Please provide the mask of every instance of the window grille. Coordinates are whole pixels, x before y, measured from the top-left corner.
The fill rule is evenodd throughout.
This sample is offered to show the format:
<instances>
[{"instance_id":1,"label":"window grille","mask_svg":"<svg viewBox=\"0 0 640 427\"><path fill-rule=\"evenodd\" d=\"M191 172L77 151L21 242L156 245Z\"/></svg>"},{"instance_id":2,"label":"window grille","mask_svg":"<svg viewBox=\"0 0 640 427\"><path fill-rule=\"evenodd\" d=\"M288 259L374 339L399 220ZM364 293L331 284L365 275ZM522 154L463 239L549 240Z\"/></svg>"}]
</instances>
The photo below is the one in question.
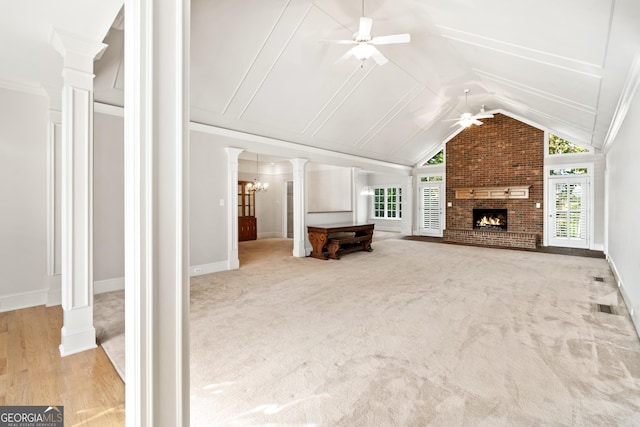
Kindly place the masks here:
<instances>
[{"instance_id":1,"label":"window grille","mask_svg":"<svg viewBox=\"0 0 640 427\"><path fill-rule=\"evenodd\" d=\"M374 187L373 206L373 218L382 219L401 219L402 215L402 189L398 187Z\"/></svg>"}]
</instances>

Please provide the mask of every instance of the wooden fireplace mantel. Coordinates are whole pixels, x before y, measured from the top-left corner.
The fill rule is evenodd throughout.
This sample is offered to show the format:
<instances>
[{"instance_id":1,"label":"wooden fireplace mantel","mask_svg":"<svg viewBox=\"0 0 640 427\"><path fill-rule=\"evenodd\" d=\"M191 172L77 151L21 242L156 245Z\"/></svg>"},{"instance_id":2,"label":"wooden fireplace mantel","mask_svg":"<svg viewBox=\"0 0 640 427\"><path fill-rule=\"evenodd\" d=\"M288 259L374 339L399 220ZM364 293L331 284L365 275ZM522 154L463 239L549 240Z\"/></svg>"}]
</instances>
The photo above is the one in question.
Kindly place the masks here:
<instances>
[{"instance_id":1,"label":"wooden fireplace mantel","mask_svg":"<svg viewBox=\"0 0 640 427\"><path fill-rule=\"evenodd\" d=\"M506 187L478 187L454 188L456 199L528 199L530 186L510 186Z\"/></svg>"}]
</instances>

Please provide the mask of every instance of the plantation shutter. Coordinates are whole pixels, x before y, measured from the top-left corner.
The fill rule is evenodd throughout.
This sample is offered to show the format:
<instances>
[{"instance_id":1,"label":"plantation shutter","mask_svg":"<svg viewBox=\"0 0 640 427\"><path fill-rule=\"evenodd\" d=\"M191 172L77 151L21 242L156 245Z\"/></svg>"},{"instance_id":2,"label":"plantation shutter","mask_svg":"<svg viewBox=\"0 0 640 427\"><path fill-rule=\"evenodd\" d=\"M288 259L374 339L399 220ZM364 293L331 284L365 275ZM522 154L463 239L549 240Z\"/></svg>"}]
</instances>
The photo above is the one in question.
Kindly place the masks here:
<instances>
[{"instance_id":1,"label":"plantation shutter","mask_svg":"<svg viewBox=\"0 0 640 427\"><path fill-rule=\"evenodd\" d=\"M439 191L439 187L434 186L434 187L422 187L423 221L422 228L426 230L440 230L440 210Z\"/></svg>"},{"instance_id":2,"label":"plantation shutter","mask_svg":"<svg viewBox=\"0 0 640 427\"><path fill-rule=\"evenodd\" d=\"M552 245L576 247L588 247L588 239L588 187L586 178L569 178L567 179L553 180L551 194L553 198L552 226L553 234L550 242Z\"/></svg>"}]
</instances>

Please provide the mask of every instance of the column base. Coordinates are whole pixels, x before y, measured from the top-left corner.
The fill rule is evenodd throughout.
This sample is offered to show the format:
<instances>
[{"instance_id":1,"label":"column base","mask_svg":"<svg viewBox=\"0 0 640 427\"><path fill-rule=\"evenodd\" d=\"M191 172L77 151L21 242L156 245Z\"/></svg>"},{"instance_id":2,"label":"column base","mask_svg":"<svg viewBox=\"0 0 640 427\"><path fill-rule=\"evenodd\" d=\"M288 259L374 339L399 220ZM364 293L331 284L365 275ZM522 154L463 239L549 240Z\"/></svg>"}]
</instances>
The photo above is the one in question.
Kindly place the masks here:
<instances>
[{"instance_id":1,"label":"column base","mask_svg":"<svg viewBox=\"0 0 640 427\"><path fill-rule=\"evenodd\" d=\"M96 333L93 322L93 307L92 305L65 310L63 305L63 312L64 322L61 331L61 343L59 347L60 353L62 357L98 347L96 341Z\"/></svg>"},{"instance_id":2,"label":"column base","mask_svg":"<svg viewBox=\"0 0 640 427\"><path fill-rule=\"evenodd\" d=\"M70 332L63 326L61 333L61 343L59 347L59 350L62 357L88 350L97 347L96 340L96 335L95 328L92 327L88 329Z\"/></svg>"},{"instance_id":3,"label":"column base","mask_svg":"<svg viewBox=\"0 0 640 427\"><path fill-rule=\"evenodd\" d=\"M307 255L305 246L305 242L296 242L294 241L293 253L291 254L295 257L306 257Z\"/></svg>"}]
</instances>

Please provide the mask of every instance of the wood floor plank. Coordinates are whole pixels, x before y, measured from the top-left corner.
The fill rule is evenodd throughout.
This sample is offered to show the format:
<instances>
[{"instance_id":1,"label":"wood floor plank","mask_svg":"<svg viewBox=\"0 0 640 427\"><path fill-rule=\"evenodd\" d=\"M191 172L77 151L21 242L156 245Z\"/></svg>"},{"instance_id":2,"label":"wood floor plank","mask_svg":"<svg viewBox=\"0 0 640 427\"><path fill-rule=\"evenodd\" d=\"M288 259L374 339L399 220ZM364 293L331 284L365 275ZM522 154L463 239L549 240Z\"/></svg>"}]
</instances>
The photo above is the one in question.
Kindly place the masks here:
<instances>
[{"instance_id":1,"label":"wood floor plank","mask_svg":"<svg viewBox=\"0 0 640 427\"><path fill-rule=\"evenodd\" d=\"M39 306L0 314L0 405L53 405L64 406L65 414L65 426L123 426L125 422L124 401L124 384L101 347L62 358L59 353L60 331L62 324L62 311L60 307L49 307Z\"/></svg>"}]
</instances>

